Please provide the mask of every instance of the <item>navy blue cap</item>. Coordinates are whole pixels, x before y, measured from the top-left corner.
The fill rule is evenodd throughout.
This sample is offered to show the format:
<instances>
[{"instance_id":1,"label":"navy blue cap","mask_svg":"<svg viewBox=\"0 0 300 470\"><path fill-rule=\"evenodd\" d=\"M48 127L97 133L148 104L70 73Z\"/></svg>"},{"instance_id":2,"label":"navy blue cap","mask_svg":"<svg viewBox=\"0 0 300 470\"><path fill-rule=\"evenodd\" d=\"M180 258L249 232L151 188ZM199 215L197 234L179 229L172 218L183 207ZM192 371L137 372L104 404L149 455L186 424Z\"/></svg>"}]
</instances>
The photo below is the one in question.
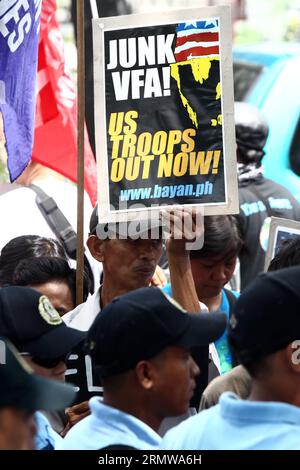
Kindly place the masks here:
<instances>
[{"instance_id":1,"label":"navy blue cap","mask_svg":"<svg viewBox=\"0 0 300 470\"><path fill-rule=\"evenodd\" d=\"M221 313L187 313L172 299L157 288L142 288L116 298L102 310L95 320L88 333L87 342L87 349L100 371L102 377L114 375L130 370L140 361L149 359L160 353L164 349L169 346L180 346L189 350L194 347L207 345L220 337L226 328L226 316Z\"/></svg>"},{"instance_id":2,"label":"navy blue cap","mask_svg":"<svg viewBox=\"0 0 300 470\"><path fill-rule=\"evenodd\" d=\"M283 348L295 340L300 339L300 267L292 267L261 275L244 290L235 304L233 313L231 317L228 337L241 363L246 364L258 360Z\"/></svg>"},{"instance_id":3,"label":"navy blue cap","mask_svg":"<svg viewBox=\"0 0 300 470\"><path fill-rule=\"evenodd\" d=\"M47 297L32 289L27 287L15 286L0 288L0 334L8 339L22 352L28 352L33 356L43 359L49 359L62 357L66 355L86 337L85 333L66 326L59 314L54 308Z\"/></svg>"}]
</instances>

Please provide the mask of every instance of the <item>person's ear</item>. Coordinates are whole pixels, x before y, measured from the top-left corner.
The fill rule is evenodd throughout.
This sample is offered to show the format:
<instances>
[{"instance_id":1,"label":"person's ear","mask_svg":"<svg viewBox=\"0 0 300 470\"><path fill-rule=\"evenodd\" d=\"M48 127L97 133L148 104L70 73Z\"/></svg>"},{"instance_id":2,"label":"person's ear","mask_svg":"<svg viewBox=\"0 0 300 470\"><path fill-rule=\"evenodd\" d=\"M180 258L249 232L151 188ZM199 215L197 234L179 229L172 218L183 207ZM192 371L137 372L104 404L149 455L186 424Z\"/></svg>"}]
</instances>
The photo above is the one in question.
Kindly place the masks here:
<instances>
[{"instance_id":1,"label":"person's ear","mask_svg":"<svg viewBox=\"0 0 300 470\"><path fill-rule=\"evenodd\" d=\"M150 390L153 388L155 381L155 373L154 368L151 362L147 361L141 361L136 365L135 370L136 376L140 386L146 390Z\"/></svg>"},{"instance_id":2,"label":"person's ear","mask_svg":"<svg viewBox=\"0 0 300 470\"><path fill-rule=\"evenodd\" d=\"M97 261L102 262L103 262L104 256L104 245L105 241L100 239L95 235L90 235L87 240L87 245L89 250L91 254Z\"/></svg>"},{"instance_id":3,"label":"person's ear","mask_svg":"<svg viewBox=\"0 0 300 470\"><path fill-rule=\"evenodd\" d=\"M289 363L291 369L295 372L300 373L300 340L295 340L286 347L285 350L286 358Z\"/></svg>"}]
</instances>

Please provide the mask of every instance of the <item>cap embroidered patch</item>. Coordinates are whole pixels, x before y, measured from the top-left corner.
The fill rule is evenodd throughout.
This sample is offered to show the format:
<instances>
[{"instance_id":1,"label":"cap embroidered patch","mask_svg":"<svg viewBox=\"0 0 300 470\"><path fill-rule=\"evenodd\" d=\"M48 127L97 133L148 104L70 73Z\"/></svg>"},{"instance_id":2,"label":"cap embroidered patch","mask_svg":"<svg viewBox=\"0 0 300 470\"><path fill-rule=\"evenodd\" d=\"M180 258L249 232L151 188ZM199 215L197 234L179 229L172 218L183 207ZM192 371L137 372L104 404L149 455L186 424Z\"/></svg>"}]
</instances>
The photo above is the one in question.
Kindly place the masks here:
<instances>
[{"instance_id":1,"label":"cap embroidered patch","mask_svg":"<svg viewBox=\"0 0 300 470\"><path fill-rule=\"evenodd\" d=\"M56 310L52 305L48 298L44 295L42 296L41 296L39 300L39 304L38 308L41 316L48 324L53 325L58 325L62 323L64 323L63 322L59 314Z\"/></svg>"}]
</instances>

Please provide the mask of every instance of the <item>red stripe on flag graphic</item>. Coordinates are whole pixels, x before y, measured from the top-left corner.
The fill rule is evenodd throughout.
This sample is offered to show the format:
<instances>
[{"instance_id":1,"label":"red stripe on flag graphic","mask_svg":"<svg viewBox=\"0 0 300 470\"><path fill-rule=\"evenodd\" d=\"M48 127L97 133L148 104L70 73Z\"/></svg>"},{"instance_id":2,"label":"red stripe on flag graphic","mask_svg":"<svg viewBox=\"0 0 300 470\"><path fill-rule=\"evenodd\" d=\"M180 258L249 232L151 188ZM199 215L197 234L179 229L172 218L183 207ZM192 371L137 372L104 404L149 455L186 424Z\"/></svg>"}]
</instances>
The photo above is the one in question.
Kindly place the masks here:
<instances>
[{"instance_id":1,"label":"red stripe on flag graphic","mask_svg":"<svg viewBox=\"0 0 300 470\"><path fill-rule=\"evenodd\" d=\"M217 33L213 33L207 32L209 33L198 33L192 34L185 36L178 36L176 42L176 47L182 46L183 45L189 42L195 42L199 43L204 42L218 42L219 38L219 34Z\"/></svg>"},{"instance_id":2,"label":"red stripe on flag graphic","mask_svg":"<svg viewBox=\"0 0 300 470\"><path fill-rule=\"evenodd\" d=\"M195 58L203 57L211 55L219 55L219 46L217 45L218 46L204 47L200 46L194 47L192 47L178 53L177 54L175 50L175 57L177 62L180 62Z\"/></svg>"}]
</instances>

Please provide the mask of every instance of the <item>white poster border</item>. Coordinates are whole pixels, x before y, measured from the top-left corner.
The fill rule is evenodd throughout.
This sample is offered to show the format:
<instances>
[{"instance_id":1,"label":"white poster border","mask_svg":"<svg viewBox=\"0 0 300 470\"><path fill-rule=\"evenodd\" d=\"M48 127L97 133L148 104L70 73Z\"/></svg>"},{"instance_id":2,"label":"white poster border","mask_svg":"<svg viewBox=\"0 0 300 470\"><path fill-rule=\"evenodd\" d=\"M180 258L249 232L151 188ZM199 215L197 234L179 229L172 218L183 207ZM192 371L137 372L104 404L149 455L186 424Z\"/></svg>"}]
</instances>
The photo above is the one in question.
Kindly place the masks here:
<instances>
[{"instance_id":1,"label":"white poster border","mask_svg":"<svg viewBox=\"0 0 300 470\"><path fill-rule=\"evenodd\" d=\"M275 251L277 244L277 239L279 231L297 235L300 235L300 222L288 219L276 217L271 217L270 220L268 247L266 253L265 259L264 272L266 272L272 259L273 259L275 255Z\"/></svg>"},{"instance_id":2,"label":"white poster border","mask_svg":"<svg viewBox=\"0 0 300 470\"><path fill-rule=\"evenodd\" d=\"M220 67L221 89L221 102L223 121L222 131L223 137L224 170L225 192L225 202L219 203L196 204L192 207L204 207L204 215L234 214L239 212L236 155L234 116L234 95L233 88L231 11L229 6L217 6L219 7L196 8L170 11L152 14L142 14L93 19L94 69L95 132L97 163L98 199L99 220L103 222L113 222L148 218L150 212L150 217L157 217L158 210L169 206L162 205L157 207L116 211L111 211L110 207L109 184L109 175L107 147L106 105L105 94L105 69L104 46L104 32L137 27L158 26L211 18L220 18Z\"/></svg>"}]
</instances>

